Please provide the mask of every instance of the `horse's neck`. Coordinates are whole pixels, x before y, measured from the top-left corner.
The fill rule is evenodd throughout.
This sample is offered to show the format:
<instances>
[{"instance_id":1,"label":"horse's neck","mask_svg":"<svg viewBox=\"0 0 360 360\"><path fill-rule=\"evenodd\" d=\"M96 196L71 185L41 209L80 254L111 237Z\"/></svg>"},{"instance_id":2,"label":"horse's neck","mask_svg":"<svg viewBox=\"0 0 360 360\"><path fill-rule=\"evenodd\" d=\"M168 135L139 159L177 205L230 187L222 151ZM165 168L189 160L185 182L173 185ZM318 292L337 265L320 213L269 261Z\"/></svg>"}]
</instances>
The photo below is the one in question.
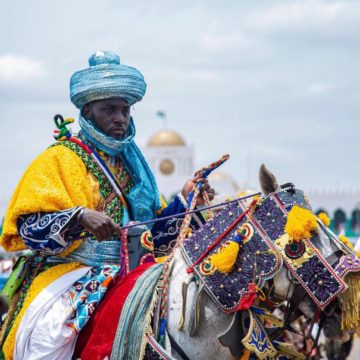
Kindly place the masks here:
<instances>
[{"instance_id":1,"label":"horse's neck","mask_svg":"<svg viewBox=\"0 0 360 360\"><path fill-rule=\"evenodd\" d=\"M183 300L182 293L182 283L189 281L192 275L186 272L187 265L181 253L180 249L176 249L174 255L174 262L169 285L169 297L168 330L178 344L182 347L190 359L200 359L205 358L209 360L216 359L233 359L228 349L221 346L217 338L229 325L232 317L221 312L220 310L204 291L202 294L200 310L200 321L196 337L189 337L188 331L190 324L190 320L193 316L195 312L195 300L198 288L194 282L191 283L187 292L187 297L185 317L185 327L184 331L177 330L181 314Z\"/></svg>"}]
</instances>

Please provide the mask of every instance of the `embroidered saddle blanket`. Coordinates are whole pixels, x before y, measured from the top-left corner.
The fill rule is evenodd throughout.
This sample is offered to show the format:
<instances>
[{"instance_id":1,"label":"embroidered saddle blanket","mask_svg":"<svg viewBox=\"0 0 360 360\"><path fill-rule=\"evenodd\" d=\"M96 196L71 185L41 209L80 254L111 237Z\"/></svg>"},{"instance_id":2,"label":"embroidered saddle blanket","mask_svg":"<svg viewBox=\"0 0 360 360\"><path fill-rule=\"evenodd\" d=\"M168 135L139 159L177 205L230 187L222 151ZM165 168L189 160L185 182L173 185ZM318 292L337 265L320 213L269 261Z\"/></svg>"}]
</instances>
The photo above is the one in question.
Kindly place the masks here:
<instances>
[{"instance_id":1,"label":"embroidered saddle blanket","mask_svg":"<svg viewBox=\"0 0 360 360\"><path fill-rule=\"evenodd\" d=\"M158 264L150 263L144 263L136 268L124 277L115 279L114 283L84 328L79 335L74 354L74 358L80 358L83 360L88 360L110 358L114 341L117 332L119 320L128 298L136 286L137 282L140 278L154 267L158 267ZM145 292L150 294L150 290Z\"/></svg>"}]
</instances>

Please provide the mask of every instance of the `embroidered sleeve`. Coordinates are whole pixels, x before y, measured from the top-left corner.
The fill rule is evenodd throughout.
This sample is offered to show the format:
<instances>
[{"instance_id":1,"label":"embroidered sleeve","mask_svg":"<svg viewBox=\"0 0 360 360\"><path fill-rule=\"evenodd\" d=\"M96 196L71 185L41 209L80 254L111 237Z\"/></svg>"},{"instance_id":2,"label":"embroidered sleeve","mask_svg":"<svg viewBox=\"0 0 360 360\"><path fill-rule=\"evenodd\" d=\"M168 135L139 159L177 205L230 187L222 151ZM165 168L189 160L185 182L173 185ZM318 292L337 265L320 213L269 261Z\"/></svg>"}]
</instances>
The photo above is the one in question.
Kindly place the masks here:
<instances>
[{"instance_id":1,"label":"embroidered sleeve","mask_svg":"<svg viewBox=\"0 0 360 360\"><path fill-rule=\"evenodd\" d=\"M154 252L156 257L160 257L168 255L175 244L183 219L182 217L178 218L175 218L158 222L153 226L152 231L155 249ZM159 218L165 217L185 212L187 204L183 196L179 193L174 199L166 208L164 208L159 216ZM204 221L200 213L198 214L193 214L192 220L189 226L194 230L198 229L204 222Z\"/></svg>"},{"instance_id":2,"label":"embroidered sleeve","mask_svg":"<svg viewBox=\"0 0 360 360\"><path fill-rule=\"evenodd\" d=\"M42 212L21 216L17 220L17 226L19 234L26 245L29 248L40 255L45 256L57 254L65 250L80 234L83 230L82 227L76 224L76 214L77 216L83 207L76 207L62 211L49 213Z\"/></svg>"}]
</instances>

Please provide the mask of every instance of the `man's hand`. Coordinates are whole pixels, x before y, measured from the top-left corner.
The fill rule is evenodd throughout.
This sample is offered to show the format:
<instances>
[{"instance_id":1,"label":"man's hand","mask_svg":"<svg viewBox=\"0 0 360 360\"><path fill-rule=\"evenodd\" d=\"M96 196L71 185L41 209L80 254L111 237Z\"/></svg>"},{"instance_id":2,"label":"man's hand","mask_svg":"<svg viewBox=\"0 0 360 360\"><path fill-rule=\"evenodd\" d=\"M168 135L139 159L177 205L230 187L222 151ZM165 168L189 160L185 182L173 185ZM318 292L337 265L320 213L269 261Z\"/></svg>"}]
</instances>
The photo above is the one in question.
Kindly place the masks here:
<instances>
[{"instance_id":1,"label":"man's hand","mask_svg":"<svg viewBox=\"0 0 360 360\"><path fill-rule=\"evenodd\" d=\"M184 186L181 192L187 202L189 193L195 189L197 183L201 181L201 191L205 191L208 193L209 199L210 201L214 199L214 195L215 191L214 190L210 185L207 179L205 179L201 178L202 174L203 173L200 172L196 173L194 178L187 181ZM201 205L205 203L200 191L200 194L197 200L196 205Z\"/></svg>"},{"instance_id":2,"label":"man's hand","mask_svg":"<svg viewBox=\"0 0 360 360\"><path fill-rule=\"evenodd\" d=\"M97 241L109 240L115 235L121 236L121 230L120 226L115 223L111 218L104 213L89 209L85 208L82 216L80 220L80 224L84 227L84 229L92 233L96 237Z\"/></svg>"}]
</instances>

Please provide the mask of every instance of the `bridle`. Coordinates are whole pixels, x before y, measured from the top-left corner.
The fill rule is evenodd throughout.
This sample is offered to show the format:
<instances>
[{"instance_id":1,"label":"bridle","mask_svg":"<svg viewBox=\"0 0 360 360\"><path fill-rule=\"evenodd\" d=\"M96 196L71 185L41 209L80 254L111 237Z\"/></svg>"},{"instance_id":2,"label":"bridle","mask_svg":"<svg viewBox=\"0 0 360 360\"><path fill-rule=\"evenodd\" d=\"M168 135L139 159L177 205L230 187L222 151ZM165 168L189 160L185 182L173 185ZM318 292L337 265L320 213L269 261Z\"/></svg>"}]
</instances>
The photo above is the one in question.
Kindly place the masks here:
<instances>
[{"instance_id":1,"label":"bridle","mask_svg":"<svg viewBox=\"0 0 360 360\"><path fill-rule=\"evenodd\" d=\"M331 317L334 313L336 309L336 304L330 303L323 311L318 307L316 308L314 316L309 323L307 317L299 308L302 302L307 298L312 301L307 295L306 291L296 279L291 274L287 269L287 273L289 284L287 291L286 299L277 299L273 293L274 287L274 279L268 280L269 288L266 298L264 302L268 307L273 308L279 307L283 301L286 301L286 306L284 314L284 318L283 327L279 327L268 335L272 341L277 339L283 335L285 331L298 335L304 338L304 342L307 340L312 340L312 347L305 355L307 359L311 359L314 357L313 352L317 347L320 336L326 317ZM307 326L306 333L300 332L293 328L292 323L298 319L301 315L304 315L307 321ZM318 324L315 335L312 335L315 324ZM331 255L327 261L336 259L334 255ZM292 288L294 288L290 297L289 295Z\"/></svg>"}]
</instances>

